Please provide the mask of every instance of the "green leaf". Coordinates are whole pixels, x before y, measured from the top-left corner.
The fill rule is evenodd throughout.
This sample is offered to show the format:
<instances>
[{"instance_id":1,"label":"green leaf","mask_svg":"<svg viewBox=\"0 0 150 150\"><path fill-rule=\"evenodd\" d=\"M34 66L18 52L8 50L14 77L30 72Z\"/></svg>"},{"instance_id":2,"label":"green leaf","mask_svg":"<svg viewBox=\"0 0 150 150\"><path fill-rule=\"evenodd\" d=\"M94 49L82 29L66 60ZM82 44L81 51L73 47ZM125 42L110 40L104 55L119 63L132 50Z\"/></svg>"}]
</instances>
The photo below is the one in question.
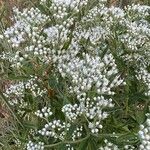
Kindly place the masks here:
<instances>
[{"instance_id":1,"label":"green leaf","mask_svg":"<svg viewBox=\"0 0 150 150\"><path fill-rule=\"evenodd\" d=\"M87 148L89 140L88 139L84 141L79 144L78 150L85 150Z\"/></svg>"},{"instance_id":2,"label":"green leaf","mask_svg":"<svg viewBox=\"0 0 150 150\"><path fill-rule=\"evenodd\" d=\"M137 142L137 135L136 135L133 133L128 133L130 134L126 134L121 136L116 139L116 143L119 143L122 144L120 143L124 144L125 143L132 144Z\"/></svg>"},{"instance_id":3,"label":"green leaf","mask_svg":"<svg viewBox=\"0 0 150 150\"><path fill-rule=\"evenodd\" d=\"M21 76L9 75L8 79L11 80L26 80L30 78L26 76Z\"/></svg>"},{"instance_id":4,"label":"green leaf","mask_svg":"<svg viewBox=\"0 0 150 150\"><path fill-rule=\"evenodd\" d=\"M135 115L136 119L136 121L140 124L142 124L145 120L146 119L145 112L143 111L137 111Z\"/></svg>"},{"instance_id":5,"label":"green leaf","mask_svg":"<svg viewBox=\"0 0 150 150\"><path fill-rule=\"evenodd\" d=\"M98 149L97 144L97 143L94 137L90 137L88 141L88 145L87 150L97 150Z\"/></svg>"},{"instance_id":6,"label":"green leaf","mask_svg":"<svg viewBox=\"0 0 150 150\"><path fill-rule=\"evenodd\" d=\"M22 128L24 128L24 127L21 121L12 109L10 105L5 97L1 91L0 92L0 96L2 100L3 100L7 107L10 111L18 123L18 125L19 123Z\"/></svg>"}]
</instances>

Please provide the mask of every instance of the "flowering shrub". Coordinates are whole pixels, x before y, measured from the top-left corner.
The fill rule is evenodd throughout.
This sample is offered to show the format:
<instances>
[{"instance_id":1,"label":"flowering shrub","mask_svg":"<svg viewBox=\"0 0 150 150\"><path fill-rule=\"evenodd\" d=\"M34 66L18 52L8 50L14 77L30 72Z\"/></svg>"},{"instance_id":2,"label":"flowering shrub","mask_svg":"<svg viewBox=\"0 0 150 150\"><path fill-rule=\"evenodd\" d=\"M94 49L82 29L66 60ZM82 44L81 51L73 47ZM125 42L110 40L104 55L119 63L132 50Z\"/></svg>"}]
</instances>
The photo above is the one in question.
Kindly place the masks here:
<instances>
[{"instance_id":1,"label":"flowering shrub","mask_svg":"<svg viewBox=\"0 0 150 150\"><path fill-rule=\"evenodd\" d=\"M10 141L19 149L35 150L52 149L83 150L87 149L98 150L122 150L126 149L131 150L137 149L142 150L150 150L150 126L149 115L144 115L149 113L150 83L150 29L149 18L150 6L134 4L123 9L116 7L107 7L107 0L41 0L40 4L37 8L33 7L25 9L21 11L14 7L14 16L12 19L14 23L12 26L4 30L0 37L3 50L0 56L6 78L11 81L10 83L1 94L2 97L13 112L16 122L17 132L13 131L14 138Z\"/></svg>"}]
</instances>

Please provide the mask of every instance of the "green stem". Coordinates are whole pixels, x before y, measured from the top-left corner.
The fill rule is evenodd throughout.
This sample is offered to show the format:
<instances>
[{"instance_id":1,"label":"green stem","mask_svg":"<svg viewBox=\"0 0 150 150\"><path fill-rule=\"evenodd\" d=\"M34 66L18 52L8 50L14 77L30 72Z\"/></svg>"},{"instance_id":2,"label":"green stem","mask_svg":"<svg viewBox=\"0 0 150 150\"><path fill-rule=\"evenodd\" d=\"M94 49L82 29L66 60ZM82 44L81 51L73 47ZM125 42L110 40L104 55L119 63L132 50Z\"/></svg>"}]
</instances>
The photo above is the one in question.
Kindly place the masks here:
<instances>
[{"instance_id":1,"label":"green stem","mask_svg":"<svg viewBox=\"0 0 150 150\"><path fill-rule=\"evenodd\" d=\"M91 134L92 136L99 137L116 137L126 135L124 134Z\"/></svg>"},{"instance_id":2,"label":"green stem","mask_svg":"<svg viewBox=\"0 0 150 150\"><path fill-rule=\"evenodd\" d=\"M64 142L60 142L53 144L50 145L46 145L43 147L48 148L55 147L60 145Z\"/></svg>"},{"instance_id":3,"label":"green stem","mask_svg":"<svg viewBox=\"0 0 150 150\"><path fill-rule=\"evenodd\" d=\"M129 112L128 105L128 101L129 101L127 96L126 100L126 104L124 105L126 105L126 109L125 114L127 118L128 115L128 110Z\"/></svg>"},{"instance_id":4,"label":"green stem","mask_svg":"<svg viewBox=\"0 0 150 150\"><path fill-rule=\"evenodd\" d=\"M127 77L126 84L126 94L125 107L125 114L126 118L128 116L129 106L128 108L129 99L129 95L128 97L129 93L129 78ZM129 75L129 68L127 68L127 75L128 77Z\"/></svg>"},{"instance_id":5,"label":"green stem","mask_svg":"<svg viewBox=\"0 0 150 150\"><path fill-rule=\"evenodd\" d=\"M43 146L46 148L49 148L58 146L62 144L76 144L86 140L90 137L90 135L97 137L116 137L126 135L124 134L90 134L88 135L84 138L74 141L64 141L53 144Z\"/></svg>"},{"instance_id":6,"label":"green stem","mask_svg":"<svg viewBox=\"0 0 150 150\"><path fill-rule=\"evenodd\" d=\"M64 141L53 144L49 145L46 145L43 147L48 148L49 148L61 145L62 144L76 144L81 142L89 138L91 136L89 135L85 136L87 137L74 141Z\"/></svg>"}]
</instances>

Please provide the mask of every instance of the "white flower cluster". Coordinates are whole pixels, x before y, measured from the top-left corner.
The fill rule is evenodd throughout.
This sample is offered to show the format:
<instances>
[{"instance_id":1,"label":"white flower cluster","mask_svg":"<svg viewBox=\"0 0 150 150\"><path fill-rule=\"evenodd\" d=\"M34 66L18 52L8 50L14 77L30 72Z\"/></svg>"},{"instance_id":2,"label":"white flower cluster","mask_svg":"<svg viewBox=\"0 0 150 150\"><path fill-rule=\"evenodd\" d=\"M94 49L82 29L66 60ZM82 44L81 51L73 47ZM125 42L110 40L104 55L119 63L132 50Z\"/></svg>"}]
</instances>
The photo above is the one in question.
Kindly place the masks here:
<instances>
[{"instance_id":1,"label":"white flower cluster","mask_svg":"<svg viewBox=\"0 0 150 150\"><path fill-rule=\"evenodd\" d=\"M15 145L16 144L18 148L20 148L22 143L19 139L16 139L15 141Z\"/></svg>"},{"instance_id":2,"label":"white flower cluster","mask_svg":"<svg viewBox=\"0 0 150 150\"><path fill-rule=\"evenodd\" d=\"M126 150L135 150L135 147L131 145L125 145L124 148Z\"/></svg>"},{"instance_id":3,"label":"white flower cluster","mask_svg":"<svg viewBox=\"0 0 150 150\"><path fill-rule=\"evenodd\" d=\"M55 7L61 7L62 6L64 8L69 7L78 12L79 10L79 8L83 7L81 6L86 6L88 2L88 0L53 0L53 4L55 4Z\"/></svg>"},{"instance_id":4,"label":"white flower cluster","mask_svg":"<svg viewBox=\"0 0 150 150\"><path fill-rule=\"evenodd\" d=\"M111 29L114 24L114 23L118 23L119 25L123 25L124 27L125 16L126 14L124 10L120 8L112 6L109 8L105 6L107 5L105 5L100 2L99 5L96 6L91 9L88 14L84 17L83 18L84 23L88 21L90 21L88 22L94 21L99 18L96 17L102 17L100 18L104 21L100 22L99 21L99 26L102 26L107 32L107 29L112 37L113 35L113 30L111 30ZM87 21L85 20L88 19Z\"/></svg>"},{"instance_id":5,"label":"white flower cluster","mask_svg":"<svg viewBox=\"0 0 150 150\"><path fill-rule=\"evenodd\" d=\"M30 57L27 58L31 60L33 59L34 56L34 58L38 57L39 58L41 62L48 64L49 63L56 58L52 57L55 53L55 50L50 50L50 48L44 47L45 46L41 44L43 43L47 43L45 42L47 41L41 42L44 40L42 37L38 40L40 41L42 41L38 43L36 47L33 45L29 46L25 48L25 52L29 54Z\"/></svg>"},{"instance_id":6,"label":"white flower cluster","mask_svg":"<svg viewBox=\"0 0 150 150\"><path fill-rule=\"evenodd\" d=\"M104 97L102 96L100 97L94 97L93 99L87 98L81 98L80 101L80 105L74 104L75 105L68 104L64 105L62 109L62 110L65 114L66 117L72 122L73 122L77 119L79 119L81 115L84 115L85 118L88 119L88 126L92 133L98 133L100 128L102 128L101 121L106 118L107 118L108 114L108 113L102 110L105 108L113 107L114 105L112 103L112 99L104 99Z\"/></svg>"},{"instance_id":7,"label":"white flower cluster","mask_svg":"<svg viewBox=\"0 0 150 150\"><path fill-rule=\"evenodd\" d=\"M140 71L138 72L137 79L140 80L144 81L145 85L146 83L147 89L147 93L146 91L145 95L150 96L150 73L144 68L140 68Z\"/></svg>"},{"instance_id":8,"label":"white flower cluster","mask_svg":"<svg viewBox=\"0 0 150 150\"><path fill-rule=\"evenodd\" d=\"M24 90L24 86L23 82L19 82L18 84L11 84L9 88L7 88L4 94L7 98L12 95L12 96L15 95L18 97L21 97L19 98L23 97Z\"/></svg>"},{"instance_id":9,"label":"white flower cluster","mask_svg":"<svg viewBox=\"0 0 150 150\"><path fill-rule=\"evenodd\" d=\"M30 78L25 84L25 89L28 89L32 92L33 96L38 97L36 96L41 96L42 97L47 91L45 88L41 89L37 83L38 81L39 83L42 82L37 76L33 77L35 76L31 76L31 80Z\"/></svg>"},{"instance_id":10,"label":"white flower cluster","mask_svg":"<svg viewBox=\"0 0 150 150\"><path fill-rule=\"evenodd\" d=\"M64 63L62 58L62 62L58 64L59 72L61 73L63 77L69 78L72 82L72 84L69 88L70 93L76 93L77 95L90 90L93 88L95 88L98 94L106 94L113 95L114 93L111 89L112 87L116 87L124 83L123 79L119 79L119 76L116 75L118 72L115 62L111 54L105 55L103 59L97 56L92 56L88 54L83 54L83 59L76 57L72 59L68 62ZM110 78L113 76L115 76L111 82Z\"/></svg>"},{"instance_id":11,"label":"white flower cluster","mask_svg":"<svg viewBox=\"0 0 150 150\"><path fill-rule=\"evenodd\" d=\"M102 42L101 40L103 39L103 40L107 39L110 34L110 33L109 29L105 27L105 28L101 26L98 26L91 28L87 30L81 28L77 28L75 32L74 31L74 35L78 40L78 41L83 39L88 40L90 40L91 44L95 45Z\"/></svg>"},{"instance_id":12,"label":"white flower cluster","mask_svg":"<svg viewBox=\"0 0 150 150\"><path fill-rule=\"evenodd\" d=\"M29 150L44 150L44 143L42 142L34 143L31 141L30 140L27 144L27 145L26 149Z\"/></svg>"},{"instance_id":13,"label":"white flower cluster","mask_svg":"<svg viewBox=\"0 0 150 150\"><path fill-rule=\"evenodd\" d=\"M22 82L18 82L20 83L12 84L6 89L4 94L8 99L9 104L13 106L19 105L20 108L24 108L28 105L27 104L23 99L25 90L24 87L24 83ZM18 111L19 113L19 110Z\"/></svg>"},{"instance_id":14,"label":"white flower cluster","mask_svg":"<svg viewBox=\"0 0 150 150\"><path fill-rule=\"evenodd\" d=\"M48 0L40 0L40 4L46 4L46 1Z\"/></svg>"},{"instance_id":15,"label":"white flower cluster","mask_svg":"<svg viewBox=\"0 0 150 150\"><path fill-rule=\"evenodd\" d=\"M137 22L130 22L126 21L126 26L128 29L127 28L127 33L120 36L122 42L127 44L128 48L135 51L139 51L140 50L139 48L144 45L146 46L144 47L148 47L149 45L149 36L148 36L150 33L150 27L145 23L138 23L137 25Z\"/></svg>"},{"instance_id":16,"label":"white flower cluster","mask_svg":"<svg viewBox=\"0 0 150 150\"><path fill-rule=\"evenodd\" d=\"M30 129L29 134L29 135L36 136L38 132L38 130L36 129Z\"/></svg>"},{"instance_id":17,"label":"white flower cluster","mask_svg":"<svg viewBox=\"0 0 150 150\"><path fill-rule=\"evenodd\" d=\"M0 56L0 58L3 60L7 60L11 63L11 67L19 69L19 68L23 66L24 61L27 59L28 55L29 54L26 54L22 55L20 51L15 52L17 53L11 54L13 53L3 52Z\"/></svg>"},{"instance_id":18,"label":"white flower cluster","mask_svg":"<svg viewBox=\"0 0 150 150\"><path fill-rule=\"evenodd\" d=\"M79 108L77 104L71 105L72 104L67 104L63 106L62 111L63 112L64 112L66 117L71 121L72 121L76 120L79 116L80 115L82 114L80 106Z\"/></svg>"},{"instance_id":19,"label":"white flower cluster","mask_svg":"<svg viewBox=\"0 0 150 150\"><path fill-rule=\"evenodd\" d=\"M25 95L26 91L26 89L30 90L30 91L33 95L33 96L37 97L39 96L41 97L47 92L46 89L41 89L39 85L36 83L38 82L40 83L42 81L35 76L36 77L32 76L29 76L32 78L26 81L21 81L17 83L11 84L10 87L9 87L5 90L4 94L9 100L9 104L14 106L17 105L21 108L23 108L27 107L28 104L23 99ZM18 111L19 113L19 110Z\"/></svg>"},{"instance_id":20,"label":"white flower cluster","mask_svg":"<svg viewBox=\"0 0 150 150\"><path fill-rule=\"evenodd\" d=\"M73 18L69 18L67 19L61 24L58 23L57 25L44 29L43 33L44 32L47 36L47 39L46 40L49 45L51 43L53 47L58 46L58 44L60 44L59 46L62 46L64 43L65 42L69 40L69 34L71 33L71 29L70 31L69 27L72 26L74 21ZM61 50L62 47L60 47Z\"/></svg>"},{"instance_id":21,"label":"white flower cluster","mask_svg":"<svg viewBox=\"0 0 150 150\"><path fill-rule=\"evenodd\" d=\"M89 11L87 15L82 18L82 22L90 22L94 21L96 16L101 16L105 14L107 10L107 9L104 4L101 4L100 2L99 6L96 6L94 7L90 10Z\"/></svg>"},{"instance_id":22,"label":"white flower cluster","mask_svg":"<svg viewBox=\"0 0 150 150\"><path fill-rule=\"evenodd\" d=\"M145 18L146 16L150 16L149 15L150 6L146 5L142 5L138 4L137 5L133 4L132 5L128 5L125 9L127 12L127 13L131 18L131 19L139 17L141 18Z\"/></svg>"},{"instance_id":23,"label":"white flower cluster","mask_svg":"<svg viewBox=\"0 0 150 150\"><path fill-rule=\"evenodd\" d=\"M57 40L59 37L59 32L57 27L56 26L52 26L54 27L51 27L44 29L44 33L47 34L47 35L49 39L49 40L53 40L54 43L56 39Z\"/></svg>"},{"instance_id":24,"label":"white flower cluster","mask_svg":"<svg viewBox=\"0 0 150 150\"><path fill-rule=\"evenodd\" d=\"M50 122L46 124L45 124L44 128L43 128L37 132L44 136L52 137L56 139L64 140L65 139L66 131L68 131L70 127L70 124L68 123L62 122L59 120L54 120Z\"/></svg>"},{"instance_id":25,"label":"white flower cluster","mask_svg":"<svg viewBox=\"0 0 150 150\"><path fill-rule=\"evenodd\" d=\"M75 129L72 135L72 140L75 141L75 140L80 138L82 135L83 127L81 126L82 127L77 127L76 130Z\"/></svg>"},{"instance_id":26,"label":"white flower cluster","mask_svg":"<svg viewBox=\"0 0 150 150\"><path fill-rule=\"evenodd\" d=\"M14 19L15 23L14 26L11 27L7 29L4 33L4 38L5 36L8 40L8 42L12 44L12 47L17 47L23 42L28 41L28 37L32 37L30 36L35 34L32 33L35 26L36 27L40 30L40 26L46 22L48 18L46 15L42 14L38 8L31 8L30 10L26 9L23 10L23 12L21 12L16 8L14 8L14 15L15 13Z\"/></svg>"},{"instance_id":27,"label":"white flower cluster","mask_svg":"<svg viewBox=\"0 0 150 150\"><path fill-rule=\"evenodd\" d=\"M38 110L34 113L36 114L35 115L41 118L47 118L53 114L50 108L51 107L45 107L40 110L42 111Z\"/></svg>"},{"instance_id":28,"label":"white flower cluster","mask_svg":"<svg viewBox=\"0 0 150 150\"><path fill-rule=\"evenodd\" d=\"M93 21L97 20L98 17L101 17L101 20L98 26L101 27L101 32L96 33L99 34L99 37L104 37L103 40L105 40L107 36L107 38L115 38L113 31L114 33L114 31L118 33L119 33L119 40L129 49L134 51L135 50L140 50L139 47L146 47L147 51L149 48L149 39L150 29L149 24L144 18L149 15L150 6L141 5L137 5L127 6L125 10L112 6L113 7L108 8L100 3L99 5L92 8L86 16L84 16L82 20L84 24L88 22L89 22L90 25ZM118 24L122 30L126 31L122 33L121 32L119 28L117 29L112 30L112 29L114 26L114 24Z\"/></svg>"},{"instance_id":29,"label":"white flower cluster","mask_svg":"<svg viewBox=\"0 0 150 150\"><path fill-rule=\"evenodd\" d=\"M144 125L140 125L140 129L139 133L138 133L141 140L141 143L139 147L140 150L149 150L150 148L150 117L149 119L150 115L150 114L147 114L147 118L148 117Z\"/></svg>"},{"instance_id":30,"label":"white flower cluster","mask_svg":"<svg viewBox=\"0 0 150 150\"><path fill-rule=\"evenodd\" d=\"M124 10L121 9L117 7L112 6L112 7L109 8L109 10L111 13L113 17L113 19L118 19L116 20L123 19L125 15Z\"/></svg>"},{"instance_id":31,"label":"white flower cluster","mask_svg":"<svg viewBox=\"0 0 150 150\"><path fill-rule=\"evenodd\" d=\"M70 4L70 0L63 1L59 0L53 0L53 2L50 8L52 11L53 9L53 16L57 19L62 19L68 15L66 7L66 5L69 5Z\"/></svg>"},{"instance_id":32,"label":"white flower cluster","mask_svg":"<svg viewBox=\"0 0 150 150\"><path fill-rule=\"evenodd\" d=\"M74 150L74 149L70 144L66 144L66 146L67 150Z\"/></svg>"},{"instance_id":33,"label":"white flower cluster","mask_svg":"<svg viewBox=\"0 0 150 150\"><path fill-rule=\"evenodd\" d=\"M104 147L100 147L99 150L119 150L118 146L117 146L114 144L110 142L106 139L104 140L105 146Z\"/></svg>"}]
</instances>

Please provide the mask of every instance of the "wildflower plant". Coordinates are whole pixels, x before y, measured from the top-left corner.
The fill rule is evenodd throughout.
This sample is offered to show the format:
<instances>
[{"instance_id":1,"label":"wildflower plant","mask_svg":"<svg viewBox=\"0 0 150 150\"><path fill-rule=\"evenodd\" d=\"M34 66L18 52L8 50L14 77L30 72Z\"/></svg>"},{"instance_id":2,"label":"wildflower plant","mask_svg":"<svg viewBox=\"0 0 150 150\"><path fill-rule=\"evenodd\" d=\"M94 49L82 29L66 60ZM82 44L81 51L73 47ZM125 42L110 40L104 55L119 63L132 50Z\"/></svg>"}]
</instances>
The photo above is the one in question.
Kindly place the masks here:
<instances>
[{"instance_id":1,"label":"wildflower plant","mask_svg":"<svg viewBox=\"0 0 150 150\"><path fill-rule=\"evenodd\" d=\"M17 132L14 128L13 134L15 139L11 139L11 144L18 140L20 144L15 144L16 148L21 149L33 150L54 149L80 150L85 149L99 150L108 149L120 150L129 149L141 149L150 150L149 127L144 127L142 124L146 121L146 125L149 126L149 119L146 119L145 114L149 113L150 79L150 23L149 25L150 6L144 5L133 4L122 9L114 6L108 7L106 0L41 0L39 5L21 10L17 8L13 9L14 15L12 19L14 25L2 30L0 37L1 46L3 50L0 55L2 67L1 68L6 77L3 77L11 82L1 93L2 98L13 113L16 121L16 126Z\"/></svg>"}]
</instances>

